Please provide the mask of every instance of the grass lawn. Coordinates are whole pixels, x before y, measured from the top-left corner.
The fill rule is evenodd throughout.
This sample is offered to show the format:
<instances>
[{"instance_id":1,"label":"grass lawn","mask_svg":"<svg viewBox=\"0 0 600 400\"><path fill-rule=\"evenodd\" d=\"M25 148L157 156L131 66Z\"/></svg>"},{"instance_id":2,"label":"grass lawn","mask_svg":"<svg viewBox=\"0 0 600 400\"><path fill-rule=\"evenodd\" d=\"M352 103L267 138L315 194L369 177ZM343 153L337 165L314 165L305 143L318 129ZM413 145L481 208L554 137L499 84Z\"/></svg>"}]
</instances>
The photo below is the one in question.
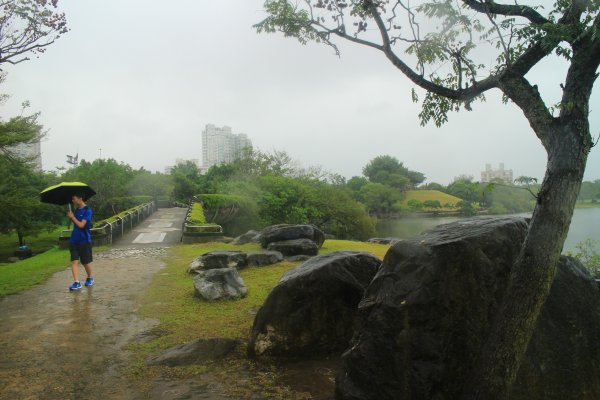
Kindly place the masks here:
<instances>
[{"instance_id":1,"label":"grass lawn","mask_svg":"<svg viewBox=\"0 0 600 400\"><path fill-rule=\"evenodd\" d=\"M591 200L578 200L576 203L575 209L576 208L600 208L600 202L592 203Z\"/></svg>"},{"instance_id":2,"label":"grass lawn","mask_svg":"<svg viewBox=\"0 0 600 400\"><path fill-rule=\"evenodd\" d=\"M43 253L57 245L60 234L66 227L61 226L50 232L42 232L37 237L29 236L25 237L25 242L32 250L34 254L38 254ZM7 261L8 258L13 256L14 251L18 250L19 244L17 233L11 233L9 234L0 234L0 262Z\"/></svg>"},{"instance_id":3,"label":"grass lawn","mask_svg":"<svg viewBox=\"0 0 600 400\"><path fill-rule=\"evenodd\" d=\"M410 190L406 192L406 196L401 202L404 206L408 206L408 201L413 200L417 200L421 202L424 202L428 200L438 201L443 206L447 204L452 204L454 205L463 200L462 199L442 192L437 190ZM439 209L431 209L434 211L456 211L456 208L443 207ZM425 207L424 210L425 211L431 210L429 208Z\"/></svg>"},{"instance_id":4,"label":"grass lawn","mask_svg":"<svg viewBox=\"0 0 600 400\"><path fill-rule=\"evenodd\" d=\"M35 285L43 282L55 273L66 269L69 265L69 257L68 250L59 250L56 246L46 252L24 260L14 263L0 264L0 297L11 294L15 294L30 288Z\"/></svg>"},{"instance_id":5,"label":"grass lawn","mask_svg":"<svg viewBox=\"0 0 600 400\"><path fill-rule=\"evenodd\" d=\"M276 382L277 372L269 365L252 363L245 356L245 346L233 357L203 366L173 367L145 367L145 359L152 354L181 343L201 338L235 338L246 342L256 313L272 289L286 271L299 264L285 261L271 266L253 267L241 270L240 274L248 289L248 296L242 300L207 302L195 297L192 279L186 272L189 263L196 257L208 251L223 250L259 251L260 247L257 243L238 246L219 243L182 245L171 248L166 268L157 273L142 299L138 312L141 318L156 318L160 324L154 329L155 337L145 342L130 345L135 361L129 373L138 383L142 384L161 374L171 376L190 377L210 371L220 383L224 384L234 398L249 398L249 393L262 393L263 398L306 399L306 394L294 393ZM327 240L319 254L340 250L368 251L383 259L389 245L349 241ZM240 370L245 371L240 378Z\"/></svg>"}]
</instances>

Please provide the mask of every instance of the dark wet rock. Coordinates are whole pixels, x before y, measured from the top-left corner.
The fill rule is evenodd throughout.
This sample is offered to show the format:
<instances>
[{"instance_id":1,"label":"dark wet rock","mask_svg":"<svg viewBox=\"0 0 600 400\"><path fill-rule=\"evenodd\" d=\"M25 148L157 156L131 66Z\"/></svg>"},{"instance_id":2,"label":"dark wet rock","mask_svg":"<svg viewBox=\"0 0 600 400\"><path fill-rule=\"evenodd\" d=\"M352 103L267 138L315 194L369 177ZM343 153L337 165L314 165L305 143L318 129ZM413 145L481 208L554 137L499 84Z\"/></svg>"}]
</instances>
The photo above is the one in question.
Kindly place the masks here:
<instances>
[{"instance_id":1,"label":"dark wet rock","mask_svg":"<svg viewBox=\"0 0 600 400\"><path fill-rule=\"evenodd\" d=\"M387 238L371 238L366 241L370 243L384 244L388 244L393 245L397 243L403 239L389 237Z\"/></svg>"},{"instance_id":2,"label":"dark wet rock","mask_svg":"<svg viewBox=\"0 0 600 400\"><path fill-rule=\"evenodd\" d=\"M187 272L191 274L196 274L203 270L226 268L235 268L240 269L246 266L246 253L239 251L211 251L213 252L208 252L194 259L189 266Z\"/></svg>"},{"instance_id":3,"label":"dark wet rock","mask_svg":"<svg viewBox=\"0 0 600 400\"><path fill-rule=\"evenodd\" d=\"M294 240L289 240L269 243L267 249L270 251L276 251L281 252L284 256L304 255L313 256L317 255L319 249L316 243L309 239L298 239Z\"/></svg>"},{"instance_id":4,"label":"dark wet rock","mask_svg":"<svg viewBox=\"0 0 600 400\"><path fill-rule=\"evenodd\" d=\"M283 260L284 258L282 253L278 251L260 251L256 252L251 252L247 253L247 266L260 266L271 265L279 262Z\"/></svg>"},{"instance_id":5,"label":"dark wet rock","mask_svg":"<svg viewBox=\"0 0 600 400\"><path fill-rule=\"evenodd\" d=\"M294 358L300 357L323 356L329 354L338 354L347 347L351 335L358 304L363 295L365 289L379 268L382 261L368 252L340 251L318 256L286 272L278 284L271 292L255 318L248 350L250 357L271 356L278 356Z\"/></svg>"},{"instance_id":6,"label":"dark wet rock","mask_svg":"<svg viewBox=\"0 0 600 400\"><path fill-rule=\"evenodd\" d=\"M207 361L222 359L237 348L241 344L240 340L215 338L213 339L200 339L173 347L156 356L152 356L147 359L146 364L151 366L156 365L177 366L199 364L203 363Z\"/></svg>"},{"instance_id":7,"label":"dark wet rock","mask_svg":"<svg viewBox=\"0 0 600 400\"><path fill-rule=\"evenodd\" d=\"M314 257L314 256L299 254L301 255L298 255L286 257L286 260L292 262L303 262L308 260Z\"/></svg>"},{"instance_id":8,"label":"dark wet rock","mask_svg":"<svg viewBox=\"0 0 600 400\"><path fill-rule=\"evenodd\" d=\"M259 231L251 230L250 231L235 238L230 242L231 244L240 245L250 243L259 243L260 235L261 234Z\"/></svg>"},{"instance_id":9,"label":"dark wet rock","mask_svg":"<svg viewBox=\"0 0 600 400\"><path fill-rule=\"evenodd\" d=\"M469 375L507 286L510 272L527 232L527 221L520 218L485 218L457 222L437 227L421 236L401 241L389 249L382 266L360 302L355 333L343 358L343 366L336 379L336 399L349 400L427 400L431 399L448 400L457 399ZM554 283L521 367L509 400L542 399L600 399L600 303L600 292L594 281L576 260L562 257Z\"/></svg>"},{"instance_id":10,"label":"dark wet rock","mask_svg":"<svg viewBox=\"0 0 600 400\"><path fill-rule=\"evenodd\" d=\"M247 296L247 289L236 268L222 268L220 269L212 269L204 271L200 271L193 281L197 296L205 300L238 299Z\"/></svg>"},{"instance_id":11,"label":"dark wet rock","mask_svg":"<svg viewBox=\"0 0 600 400\"><path fill-rule=\"evenodd\" d=\"M302 225L280 224L278 225L273 225L266 228L262 231L260 238L260 242L263 248L268 248L269 243L301 239L308 239L316 243L317 247L320 248L325 240L325 235L319 228L314 225Z\"/></svg>"}]
</instances>

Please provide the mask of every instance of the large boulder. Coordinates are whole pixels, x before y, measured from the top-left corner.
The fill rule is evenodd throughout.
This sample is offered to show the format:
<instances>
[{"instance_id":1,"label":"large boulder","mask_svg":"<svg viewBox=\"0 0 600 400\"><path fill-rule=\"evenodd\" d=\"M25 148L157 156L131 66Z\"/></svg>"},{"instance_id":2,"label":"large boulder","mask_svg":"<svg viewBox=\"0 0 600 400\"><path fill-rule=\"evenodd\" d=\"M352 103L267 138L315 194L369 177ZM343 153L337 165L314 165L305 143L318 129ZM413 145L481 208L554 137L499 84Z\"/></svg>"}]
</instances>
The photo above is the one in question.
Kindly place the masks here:
<instances>
[{"instance_id":1,"label":"large boulder","mask_svg":"<svg viewBox=\"0 0 600 400\"><path fill-rule=\"evenodd\" d=\"M220 269L212 269L205 271L201 271L194 277L193 282L195 290L197 296L205 300L238 299L247 296L247 289L237 269L233 268L222 268Z\"/></svg>"},{"instance_id":2,"label":"large boulder","mask_svg":"<svg viewBox=\"0 0 600 400\"><path fill-rule=\"evenodd\" d=\"M251 230L235 238L230 242L231 244L240 245L250 243L259 243L260 236L261 234L259 231Z\"/></svg>"},{"instance_id":3,"label":"large boulder","mask_svg":"<svg viewBox=\"0 0 600 400\"><path fill-rule=\"evenodd\" d=\"M214 339L199 339L170 348L158 355L152 356L147 359L146 364L151 366L154 365L179 366L186 365L201 364L207 361L222 359L238 347L242 343L238 340L230 339L212 338Z\"/></svg>"},{"instance_id":4,"label":"large boulder","mask_svg":"<svg viewBox=\"0 0 600 400\"><path fill-rule=\"evenodd\" d=\"M365 289L379 268L382 261L373 255L365 252L341 251L315 257L285 273L278 284L270 293L254 320L248 351L250 357L271 356L281 356L291 358L330 354L334 353L339 355L347 346L352 333L358 303L362 297Z\"/></svg>"},{"instance_id":5,"label":"large boulder","mask_svg":"<svg viewBox=\"0 0 600 400\"><path fill-rule=\"evenodd\" d=\"M316 243L319 249L321 247L325 239L325 235L319 228L314 225L302 225L281 224L277 225L273 225L266 228L262 231L260 238L260 242L263 248L267 248L270 243L277 242L300 239L308 239Z\"/></svg>"},{"instance_id":6,"label":"large boulder","mask_svg":"<svg viewBox=\"0 0 600 400\"><path fill-rule=\"evenodd\" d=\"M403 239L398 238L389 237L385 238L371 238L366 241L370 243L382 244L387 245L387 244L392 245L396 244L397 243Z\"/></svg>"},{"instance_id":7,"label":"large boulder","mask_svg":"<svg viewBox=\"0 0 600 400\"><path fill-rule=\"evenodd\" d=\"M282 253L278 251L259 251L255 252L251 252L247 253L247 266L260 266L271 265L283 261L284 258Z\"/></svg>"},{"instance_id":8,"label":"large boulder","mask_svg":"<svg viewBox=\"0 0 600 400\"><path fill-rule=\"evenodd\" d=\"M319 248L317 244L313 241L309 239L296 239L294 240L288 240L276 242L272 242L268 244L267 249L270 251L276 251L281 253L286 256L304 255L313 256L318 255Z\"/></svg>"},{"instance_id":9,"label":"large boulder","mask_svg":"<svg viewBox=\"0 0 600 400\"><path fill-rule=\"evenodd\" d=\"M246 260L247 256L246 253L239 251L211 251L200 256L193 260L190 264L187 271L191 274L196 274L204 270L226 268L235 268L240 269L246 266L247 261Z\"/></svg>"},{"instance_id":10,"label":"large boulder","mask_svg":"<svg viewBox=\"0 0 600 400\"><path fill-rule=\"evenodd\" d=\"M447 400L458 399L482 346L506 289L511 269L527 232L527 221L520 218L485 218L458 222L437 227L419 237L401 241L389 250L379 271L360 302L357 327L348 349L343 356L343 366L336 379L336 399L351 400L385 400L389 399L416 400ZM576 260L562 257L548 301L545 305L509 400L542 399L600 399L600 292L594 281Z\"/></svg>"}]
</instances>

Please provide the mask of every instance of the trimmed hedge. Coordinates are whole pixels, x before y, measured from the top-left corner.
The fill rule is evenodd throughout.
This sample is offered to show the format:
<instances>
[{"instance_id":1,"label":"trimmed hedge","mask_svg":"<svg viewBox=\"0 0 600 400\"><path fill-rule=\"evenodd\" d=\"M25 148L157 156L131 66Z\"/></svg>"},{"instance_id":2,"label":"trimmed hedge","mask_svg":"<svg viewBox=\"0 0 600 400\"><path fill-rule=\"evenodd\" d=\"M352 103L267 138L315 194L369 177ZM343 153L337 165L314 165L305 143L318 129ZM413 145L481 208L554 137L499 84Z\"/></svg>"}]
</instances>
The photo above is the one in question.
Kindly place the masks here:
<instances>
[{"instance_id":1,"label":"trimmed hedge","mask_svg":"<svg viewBox=\"0 0 600 400\"><path fill-rule=\"evenodd\" d=\"M186 223L194 225L203 225L207 223L205 218L202 203L196 202L191 205L191 209L186 219Z\"/></svg>"}]
</instances>

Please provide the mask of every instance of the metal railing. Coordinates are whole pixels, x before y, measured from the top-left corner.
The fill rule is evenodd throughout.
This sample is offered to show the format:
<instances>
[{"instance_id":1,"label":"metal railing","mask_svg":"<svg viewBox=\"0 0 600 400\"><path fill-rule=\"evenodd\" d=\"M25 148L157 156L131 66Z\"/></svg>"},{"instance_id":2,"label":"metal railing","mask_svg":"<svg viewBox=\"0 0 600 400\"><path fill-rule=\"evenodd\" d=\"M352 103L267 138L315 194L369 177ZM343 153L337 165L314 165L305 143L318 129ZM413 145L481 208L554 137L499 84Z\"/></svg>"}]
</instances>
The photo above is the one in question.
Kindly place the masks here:
<instances>
[{"instance_id":1,"label":"metal railing","mask_svg":"<svg viewBox=\"0 0 600 400\"><path fill-rule=\"evenodd\" d=\"M122 237L142 221L157 210L157 203L153 201L135 207L124 212L115 217L115 221L101 221L99 226L95 226L90 230L92 237L92 243L95 245L108 245L112 244L114 239ZM71 229L63 230L59 238L59 243L67 242L70 237Z\"/></svg>"}]
</instances>

